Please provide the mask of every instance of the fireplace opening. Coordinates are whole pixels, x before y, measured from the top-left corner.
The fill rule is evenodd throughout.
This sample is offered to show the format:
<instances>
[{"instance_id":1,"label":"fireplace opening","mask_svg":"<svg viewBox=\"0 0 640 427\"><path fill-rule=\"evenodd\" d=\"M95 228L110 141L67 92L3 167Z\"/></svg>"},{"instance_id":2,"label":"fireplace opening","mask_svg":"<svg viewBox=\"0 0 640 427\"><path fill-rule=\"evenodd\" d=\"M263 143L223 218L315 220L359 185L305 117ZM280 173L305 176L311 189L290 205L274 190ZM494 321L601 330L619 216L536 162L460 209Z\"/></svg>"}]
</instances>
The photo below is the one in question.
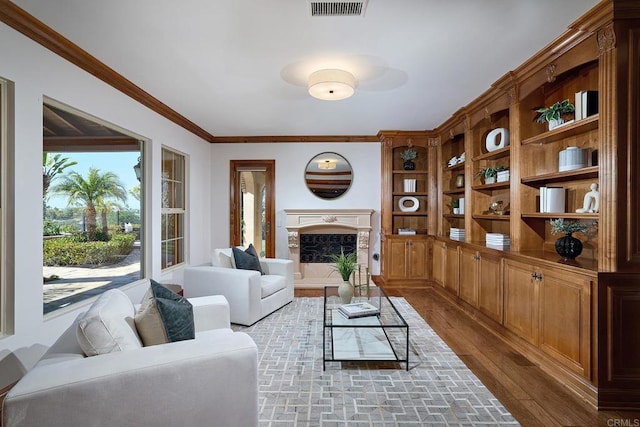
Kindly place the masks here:
<instances>
[{"instance_id":1,"label":"fireplace opening","mask_svg":"<svg viewBox=\"0 0 640 427\"><path fill-rule=\"evenodd\" d=\"M300 263L331 263L330 255L340 255L342 249L346 255L357 251L357 234L300 234Z\"/></svg>"}]
</instances>

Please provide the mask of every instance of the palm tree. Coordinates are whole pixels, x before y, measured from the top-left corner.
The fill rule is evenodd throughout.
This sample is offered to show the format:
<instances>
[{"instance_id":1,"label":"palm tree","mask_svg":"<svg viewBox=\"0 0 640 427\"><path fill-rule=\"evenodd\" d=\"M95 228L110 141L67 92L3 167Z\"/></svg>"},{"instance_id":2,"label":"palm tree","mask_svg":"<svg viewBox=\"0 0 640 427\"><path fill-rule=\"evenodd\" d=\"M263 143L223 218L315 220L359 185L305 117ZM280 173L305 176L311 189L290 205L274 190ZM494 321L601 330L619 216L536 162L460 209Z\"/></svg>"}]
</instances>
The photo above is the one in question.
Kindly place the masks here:
<instances>
[{"instance_id":1,"label":"palm tree","mask_svg":"<svg viewBox=\"0 0 640 427\"><path fill-rule=\"evenodd\" d=\"M94 240L97 226L97 214L96 205L107 199L118 200L125 202L127 198L127 193L124 186L117 176L112 172L101 173L99 169L94 168L90 168L87 175L86 179L77 172L73 171L63 177L61 182L50 190L58 194L68 196L68 205L77 204L84 204L85 208L85 216L89 240Z\"/></svg>"},{"instance_id":2,"label":"palm tree","mask_svg":"<svg viewBox=\"0 0 640 427\"><path fill-rule=\"evenodd\" d=\"M96 207L100 210L101 218L102 232L105 237L108 233L107 214L114 209L122 209L122 205L114 201L101 198L101 199L96 202Z\"/></svg>"},{"instance_id":3,"label":"palm tree","mask_svg":"<svg viewBox=\"0 0 640 427\"><path fill-rule=\"evenodd\" d=\"M44 152L42 157L43 173L43 199L45 199L50 186L58 174L60 174L68 167L76 165L77 161L72 161L68 158L64 157L59 153L49 157L49 153Z\"/></svg>"}]
</instances>

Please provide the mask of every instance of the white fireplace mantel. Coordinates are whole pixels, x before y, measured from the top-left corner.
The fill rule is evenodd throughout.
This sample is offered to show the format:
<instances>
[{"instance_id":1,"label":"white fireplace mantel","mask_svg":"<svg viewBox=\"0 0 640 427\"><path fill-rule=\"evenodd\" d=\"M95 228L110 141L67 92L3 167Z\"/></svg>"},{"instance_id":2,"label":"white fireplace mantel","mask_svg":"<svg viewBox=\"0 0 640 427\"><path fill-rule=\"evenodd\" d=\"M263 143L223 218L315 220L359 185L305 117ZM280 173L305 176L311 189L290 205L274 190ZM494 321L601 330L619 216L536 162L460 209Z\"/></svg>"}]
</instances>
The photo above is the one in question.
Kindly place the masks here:
<instances>
[{"instance_id":1,"label":"white fireplace mantel","mask_svg":"<svg viewBox=\"0 0 640 427\"><path fill-rule=\"evenodd\" d=\"M300 262L300 235L306 233L349 234L357 233L358 237L357 246L357 258L363 272L369 269L369 244L371 228L372 209L285 209L288 238L289 259L294 260L294 279L298 287L308 286L313 287L339 283L340 279L334 273L330 265L324 264L306 264Z\"/></svg>"}]
</instances>

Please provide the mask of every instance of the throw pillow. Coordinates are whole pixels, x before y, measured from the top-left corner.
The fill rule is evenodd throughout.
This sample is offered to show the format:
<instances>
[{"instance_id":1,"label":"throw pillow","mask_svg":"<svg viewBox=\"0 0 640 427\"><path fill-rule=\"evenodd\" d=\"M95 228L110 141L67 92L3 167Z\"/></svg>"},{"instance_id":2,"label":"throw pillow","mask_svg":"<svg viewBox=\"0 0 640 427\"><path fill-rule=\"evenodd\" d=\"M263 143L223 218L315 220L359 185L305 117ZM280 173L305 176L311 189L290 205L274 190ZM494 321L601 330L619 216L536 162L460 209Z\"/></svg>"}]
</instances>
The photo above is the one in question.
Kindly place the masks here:
<instances>
[{"instance_id":1,"label":"throw pillow","mask_svg":"<svg viewBox=\"0 0 640 427\"><path fill-rule=\"evenodd\" d=\"M84 353L88 356L92 356L125 350L141 348L142 344L136 330L133 320L135 309L129 297L120 290L112 289L101 294L85 313L79 316L76 332L78 342Z\"/></svg>"},{"instance_id":2,"label":"throw pillow","mask_svg":"<svg viewBox=\"0 0 640 427\"><path fill-rule=\"evenodd\" d=\"M261 268L259 258L256 251L255 247L251 243L248 248L244 251L236 247L232 247L232 251L234 258L236 268L240 269L249 270L254 270L264 274Z\"/></svg>"},{"instance_id":3,"label":"throw pillow","mask_svg":"<svg viewBox=\"0 0 640 427\"><path fill-rule=\"evenodd\" d=\"M147 346L179 341L195 338L193 307L187 299L171 291L155 281L151 279L151 285L144 297L142 303L135 316L135 324L144 345Z\"/></svg>"}]
</instances>

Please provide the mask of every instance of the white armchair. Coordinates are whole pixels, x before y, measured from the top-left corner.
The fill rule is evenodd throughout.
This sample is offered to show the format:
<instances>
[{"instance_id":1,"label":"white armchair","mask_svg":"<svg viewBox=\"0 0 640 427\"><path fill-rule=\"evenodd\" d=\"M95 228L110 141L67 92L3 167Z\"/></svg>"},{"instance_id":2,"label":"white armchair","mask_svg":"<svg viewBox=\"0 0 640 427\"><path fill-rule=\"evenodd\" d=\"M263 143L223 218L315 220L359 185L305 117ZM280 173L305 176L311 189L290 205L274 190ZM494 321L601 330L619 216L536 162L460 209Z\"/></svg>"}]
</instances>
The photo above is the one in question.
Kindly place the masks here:
<instances>
[{"instance_id":1,"label":"white armchair","mask_svg":"<svg viewBox=\"0 0 640 427\"><path fill-rule=\"evenodd\" d=\"M85 358L76 337L77 321L72 324L54 344L40 362L21 379L8 394L4 402L3 427L25 426L189 426L198 427L212 424L230 426L258 426L257 346L248 335L230 330L228 303L220 295L190 300L194 307L195 339L120 351ZM127 315L126 322L133 321Z\"/></svg>"},{"instance_id":2,"label":"white armchair","mask_svg":"<svg viewBox=\"0 0 640 427\"><path fill-rule=\"evenodd\" d=\"M183 285L185 297L193 297L211 295L223 295L229 301L231 322L242 325L251 325L292 301L294 297L293 268L293 262L289 260L270 258L260 258L260 265L265 274L261 275L259 271L237 269L233 266L231 249L215 249L212 258L212 264L184 268L184 281Z\"/></svg>"}]
</instances>

